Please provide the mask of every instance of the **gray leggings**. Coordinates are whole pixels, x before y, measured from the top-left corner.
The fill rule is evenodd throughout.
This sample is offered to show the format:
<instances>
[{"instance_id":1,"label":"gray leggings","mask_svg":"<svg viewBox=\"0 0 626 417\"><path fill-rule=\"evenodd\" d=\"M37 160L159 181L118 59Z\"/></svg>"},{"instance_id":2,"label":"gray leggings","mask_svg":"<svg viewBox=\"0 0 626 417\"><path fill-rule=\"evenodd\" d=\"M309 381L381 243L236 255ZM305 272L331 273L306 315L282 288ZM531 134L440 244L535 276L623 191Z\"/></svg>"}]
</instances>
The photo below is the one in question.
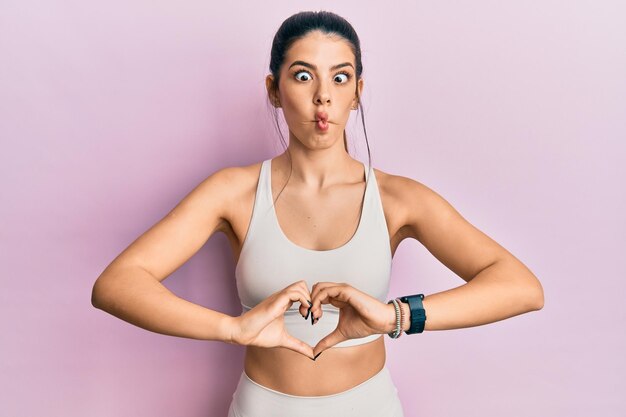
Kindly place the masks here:
<instances>
[{"instance_id":1,"label":"gray leggings","mask_svg":"<svg viewBox=\"0 0 626 417\"><path fill-rule=\"evenodd\" d=\"M227 417L340 417L372 416L383 417L404 417L403 409L396 389L388 369L385 365L377 374L353 388L334 394L322 396L295 396L270 389L250 379L243 370L236 389L233 395Z\"/></svg>"}]
</instances>

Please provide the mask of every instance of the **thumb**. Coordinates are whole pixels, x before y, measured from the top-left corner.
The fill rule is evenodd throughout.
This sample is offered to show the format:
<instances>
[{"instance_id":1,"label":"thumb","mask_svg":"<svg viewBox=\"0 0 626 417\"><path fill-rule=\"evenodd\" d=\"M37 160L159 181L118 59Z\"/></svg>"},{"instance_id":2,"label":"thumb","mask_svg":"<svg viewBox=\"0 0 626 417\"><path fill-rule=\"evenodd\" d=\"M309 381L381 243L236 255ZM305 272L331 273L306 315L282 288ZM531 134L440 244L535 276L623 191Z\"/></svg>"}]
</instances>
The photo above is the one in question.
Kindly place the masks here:
<instances>
[{"instance_id":1,"label":"thumb","mask_svg":"<svg viewBox=\"0 0 626 417\"><path fill-rule=\"evenodd\" d=\"M313 351L312 347L301 340L296 338L292 336L285 332L282 342L281 346L296 352L313 359Z\"/></svg>"},{"instance_id":2,"label":"thumb","mask_svg":"<svg viewBox=\"0 0 626 417\"><path fill-rule=\"evenodd\" d=\"M345 338L338 329L336 329L330 333L322 339L317 343L313 350L314 356L337 344L348 339Z\"/></svg>"}]
</instances>

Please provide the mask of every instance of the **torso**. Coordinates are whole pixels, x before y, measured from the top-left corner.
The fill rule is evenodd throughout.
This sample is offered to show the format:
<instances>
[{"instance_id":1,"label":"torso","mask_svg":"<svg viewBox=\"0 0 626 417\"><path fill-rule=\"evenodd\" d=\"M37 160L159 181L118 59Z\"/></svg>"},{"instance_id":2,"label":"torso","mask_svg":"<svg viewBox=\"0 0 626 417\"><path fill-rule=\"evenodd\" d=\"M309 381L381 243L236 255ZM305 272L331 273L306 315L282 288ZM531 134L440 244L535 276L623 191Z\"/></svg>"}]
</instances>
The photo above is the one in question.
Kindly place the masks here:
<instances>
[{"instance_id":1,"label":"torso","mask_svg":"<svg viewBox=\"0 0 626 417\"><path fill-rule=\"evenodd\" d=\"M386 357L384 336L365 344L327 349L315 362L306 357L287 348L262 348L254 346L246 346L244 370L251 379L271 389L292 395L307 396L329 395L352 388L379 372L385 364ZM314 201L290 193L289 185L283 190L276 204L276 212L282 231L294 244L316 250L325 250L339 247L350 239L357 228L360 215L360 203L365 183L357 181L337 188ZM227 236L237 263L251 218L261 162L240 168L244 171L240 195L220 230ZM401 204L394 195L393 176L374 168L389 234L392 257L400 242L407 236L403 233ZM275 199L280 193L286 179L274 174L272 181L272 192ZM319 213L319 207L333 207L332 214ZM362 172L362 164L354 160L354 173ZM289 210L289 206L297 206L299 210ZM334 201L343 201L340 208ZM323 222L324 219L336 220Z\"/></svg>"}]
</instances>

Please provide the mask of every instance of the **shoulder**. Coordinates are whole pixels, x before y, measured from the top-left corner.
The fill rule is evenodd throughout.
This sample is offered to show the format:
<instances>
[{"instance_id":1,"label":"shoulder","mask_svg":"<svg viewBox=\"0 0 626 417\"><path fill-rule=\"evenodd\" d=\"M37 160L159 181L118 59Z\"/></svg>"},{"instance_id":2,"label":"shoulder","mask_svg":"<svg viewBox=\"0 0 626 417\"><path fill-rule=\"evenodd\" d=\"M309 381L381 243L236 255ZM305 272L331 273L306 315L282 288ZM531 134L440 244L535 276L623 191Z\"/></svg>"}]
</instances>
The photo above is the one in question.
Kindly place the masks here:
<instances>
[{"instance_id":1,"label":"shoulder","mask_svg":"<svg viewBox=\"0 0 626 417\"><path fill-rule=\"evenodd\" d=\"M261 166L261 162L248 165L224 167L216 170L199 182L183 200L181 205L198 210L199 217L205 215L210 218L219 218L218 230L227 229L233 214L244 202L249 195L254 193L258 179Z\"/></svg>"},{"instance_id":2,"label":"shoulder","mask_svg":"<svg viewBox=\"0 0 626 417\"><path fill-rule=\"evenodd\" d=\"M262 162L258 162L252 164L240 166L231 166L218 169L202 180L195 188L192 193L200 200L204 201L205 205L214 207L218 206L219 217L229 222L234 212L252 196L255 192Z\"/></svg>"},{"instance_id":3,"label":"shoulder","mask_svg":"<svg viewBox=\"0 0 626 417\"><path fill-rule=\"evenodd\" d=\"M217 187L222 191L221 195L226 199L233 201L250 191L256 189L257 184L259 177L262 161L247 165L237 166L232 166L221 168L214 172L205 179L202 183L212 184L213 187Z\"/></svg>"},{"instance_id":4,"label":"shoulder","mask_svg":"<svg viewBox=\"0 0 626 417\"><path fill-rule=\"evenodd\" d=\"M400 198L405 197L407 192L414 193L422 193L427 192L428 188L420 182L409 177L398 175L383 171L375 167L374 170L377 182L380 189L391 197L396 198Z\"/></svg>"},{"instance_id":5,"label":"shoulder","mask_svg":"<svg viewBox=\"0 0 626 417\"><path fill-rule=\"evenodd\" d=\"M386 214L394 218L397 230L402 230L404 236L418 239L419 225L427 220L431 212L448 210L452 208L444 198L424 183L412 178L387 172L374 168L381 198Z\"/></svg>"},{"instance_id":6,"label":"shoulder","mask_svg":"<svg viewBox=\"0 0 626 417\"><path fill-rule=\"evenodd\" d=\"M256 185L259 175L262 162L257 162L252 164L240 166L231 166L222 168L215 171L204 180L203 183L212 183L222 188L226 196L237 196L237 194L253 185Z\"/></svg>"},{"instance_id":7,"label":"shoulder","mask_svg":"<svg viewBox=\"0 0 626 417\"><path fill-rule=\"evenodd\" d=\"M431 198L436 193L431 189L421 182L412 178L400 175L397 175L374 168L377 182L381 196L398 205L398 209L415 209L416 207L410 203Z\"/></svg>"}]
</instances>

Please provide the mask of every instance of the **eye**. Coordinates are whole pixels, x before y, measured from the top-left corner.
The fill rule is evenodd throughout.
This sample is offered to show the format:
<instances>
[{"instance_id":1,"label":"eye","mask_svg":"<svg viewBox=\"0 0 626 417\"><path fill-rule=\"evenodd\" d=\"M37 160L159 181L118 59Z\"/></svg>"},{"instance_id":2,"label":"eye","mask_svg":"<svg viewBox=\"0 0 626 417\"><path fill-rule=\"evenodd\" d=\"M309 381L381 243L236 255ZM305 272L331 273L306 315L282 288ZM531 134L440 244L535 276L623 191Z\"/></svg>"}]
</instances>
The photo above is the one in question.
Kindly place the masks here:
<instances>
[{"instance_id":1,"label":"eye","mask_svg":"<svg viewBox=\"0 0 626 417\"><path fill-rule=\"evenodd\" d=\"M343 76L345 80L344 82L341 82L341 84L345 84L346 83L350 80L351 76L349 73L345 72L341 72L336 75L336 78L340 76Z\"/></svg>"},{"instance_id":2,"label":"eye","mask_svg":"<svg viewBox=\"0 0 626 417\"><path fill-rule=\"evenodd\" d=\"M298 70L293 74L295 74L295 78L301 81L307 81L306 79L302 80L304 79L299 78L299 74L306 74L307 77L310 77L310 73L308 71L304 70Z\"/></svg>"},{"instance_id":3,"label":"eye","mask_svg":"<svg viewBox=\"0 0 626 417\"><path fill-rule=\"evenodd\" d=\"M295 78L300 81L308 81L311 79L311 75L309 71L303 69L299 69L293 72ZM352 77L350 73L346 71L341 71L335 75L335 80L337 79L344 80L337 83L341 84L346 84ZM299 75L303 73L305 75Z\"/></svg>"}]
</instances>

